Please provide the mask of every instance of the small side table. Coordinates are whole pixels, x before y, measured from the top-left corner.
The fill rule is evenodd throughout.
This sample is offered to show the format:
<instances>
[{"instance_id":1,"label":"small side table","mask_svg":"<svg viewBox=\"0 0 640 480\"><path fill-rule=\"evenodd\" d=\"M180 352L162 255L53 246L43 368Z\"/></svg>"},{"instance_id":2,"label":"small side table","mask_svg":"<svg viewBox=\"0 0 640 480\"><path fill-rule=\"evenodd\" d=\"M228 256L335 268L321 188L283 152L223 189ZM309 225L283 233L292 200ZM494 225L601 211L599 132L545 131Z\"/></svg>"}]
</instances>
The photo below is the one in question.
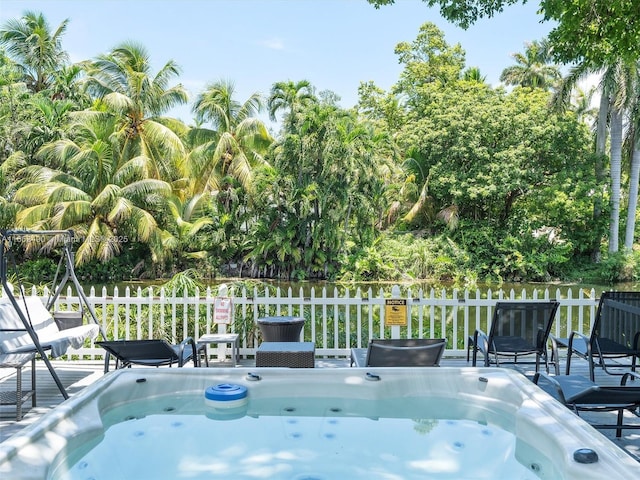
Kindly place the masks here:
<instances>
[{"instance_id":1,"label":"small side table","mask_svg":"<svg viewBox=\"0 0 640 480\"><path fill-rule=\"evenodd\" d=\"M16 421L22 420L22 405L31 397L32 408L36 406L36 384L35 353L26 353L24 354L0 354L0 368L16 368L16 391L4 391L0 392L0 405L16 405ZM31 360L31 390L22 390L22 368Z\"/></svg>"},{"instance_id":2,"label":"small side table","mask_svg":"<svg viewBox=\"0 0 640 480\"><path fill-rule=\"evenodd\" d=\"M209 366L209 355L207 349L207 345L228 344L232 346L232 353L231 357L234 368L238 364L239 356L239 334L231 333L226 333L224 334L206 334L201 336L197 341L197 348L199 353L203 348L205 352L205 362L206 366Z\"/></svg>"}]
</instances>

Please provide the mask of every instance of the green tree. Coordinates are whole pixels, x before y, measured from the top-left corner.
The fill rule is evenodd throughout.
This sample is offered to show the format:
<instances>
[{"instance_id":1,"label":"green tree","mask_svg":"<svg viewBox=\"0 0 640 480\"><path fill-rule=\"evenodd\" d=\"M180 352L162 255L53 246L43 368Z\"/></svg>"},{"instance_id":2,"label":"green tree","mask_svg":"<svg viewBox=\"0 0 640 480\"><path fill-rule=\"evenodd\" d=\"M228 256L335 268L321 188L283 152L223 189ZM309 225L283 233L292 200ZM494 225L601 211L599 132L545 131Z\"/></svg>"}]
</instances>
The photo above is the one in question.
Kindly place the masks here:
<instances>
[{"instance_id":1,"label":"green tree","mask_svg":"<svg viewBox=\"0 0 640 480\"><path fill-rule=\"evenodd\" d=\"M463 72L462 77L463 80L468 81L479 83L486 83L486 76L483 75L478 67L469 67Z\"/></svg>"},{"instance_id":2,"label":"green tree","mask_svg":"<svg viewBox=\"0 0 640 480\"><path fill-rule=\"evenodd\" d=\"M278 111L284 111L289 118L292 118L297 108L306 106L311 103L317 102L314 92L314 88L308 80L303 80L296 82L291 81L283 82L276 82L272 87L267 103L270 119L275 122Z\"/></svg>"},{"instance_id":3,"label":"green tree","mask_svg":"<svg viewBox=\"0 0 640 480\"><path fill-rule=\"evenodd\" d=\"M168 251L166 257L171 259L172 264L180 271L186 269L189 260L201 260L207 257L207 251L201 247L203 243L199 237L200 233L205 226L213 224L213 219L208 214L209 195L205 194L197 194L183 199L177 195L172 195L166 200L171 220L167 231L163 232L162 240L163 246Z\"/></svg>"},{"instance_id":4,"label":"green tree","mask_svg":"<svg viewBox=\"0 0 640 480\"><path fill-rule=\"evenodd\" d=\"M151 62L147 50L137 43L127 42L118 46L110 52L86 64L87 77L85 81L85 87L91 96L99 101L95 109L114 113L117 117L116 134L122 150L119 154L126 160L141 157L144 161L145 175L149 178L171 181L181 176L178 166L186 155L184 145L178 133L185 130L184 125L174 119L162 116L172 108L187 102L187 94L181 83L170 87L170 83L181 71L176 63L170 59L154 76L151 69Z\"/></svg>"},{"instance_id":5,"label":"green tree","mask_svg":"<svg viewBox=\"0 0 640 480\"><path fill-rule=\"evenodd\" d=\"M446 41L443 33L434 23L428 22L420 27L418 35L412 43L402 42L395 46L395 53L398 57L398 62L403 66L403 70L398 81L394 87L392 92L406 94L410 101L414 96L419 95L420 88L431 83L439 82L444 84L457 81L461 75L465 61L465 53L459 43L451 47Z\"/></svg>"},{"instance_id":6,"label":"green tree","mask_svg":"<svg viewBox=\"0 0 640 480\"><path fill-rule=\"evenodd\" d=\"M261 192L252 199L256 209L261 215L252 225L251 236L253 247L247 258L267 268L272 267L284 277L301 278L323 278L337 274L341 260L355 244L370 244L375 236L379 205L382 195L382 165L385 161L376 131L372 126L357 120L355 114L344 111L332 104L320 102L302 109L296 117L296 124L286 126L285 136L274 147L269 167L261 169L257 179L257 190Z\"/></svg>"},{"instance_id":7,"label":"green tree","mask_svg":"<svg viewBox=\"0 0 640 480\"><path fill-rule=\"evenodd\" d=\"M0 30L0 45L5 47L8 54L16 63L16 67L20 70L22 78L31 92L39 92L47 89L52 85L55 72L64 66L68 60L68 55L62 48L61 41L68 24L67 18L52 32L48 23L41 13L26 11L21 19L9 19Z\"/></svg>"},{"instance_id":8,"label":"green tree","mask_svg":"<svg viewBox=\"0 0 640 480\"><path fill-rule=\"evenodd\" d=\"M558 66L549 64L548 45L544 42L533 41L525 44L525 53L515 53L511 55L516 60L516 65L505 68L501 74L500 80L507 85L517 85L523 87L549 89L555 86L558 81L561 77L560 71Z\"/></svg>"},{"instance_id":9,"label":"green tree","mask_svg":"<svg viewBox=\"0 0 640 480\"><path fill-rule=\"evenodd\" d=\"M372 82L361 82L358 89L358 101L357 110L359 114L368 120L380 124L383 129L390 132L397 131L406 121L406 111L400 99L400 96L383 90Z\"/></svg>"},{"instance_id":10,"label":"green tree","mask_svg":"<svg viewBox=\"0 0 640 480\"><path fill-rule=\"evenodd\" d=\"M20 82L21 74L15 63L5 56L0 54L0 165L12 155L21 150L23 140L28 129L32 124L31 120L34 108L30 101L31 97L24 82Z\"/></svg>"},{"instance_id":11,"label":"green tree","mask_svg":"<svg viewBox=\"0 0 640 480\"><path fill-rule=\"evenodd\" d=\"M601 96L596 126L596 156L600 159L596 164L596 175L604 187L606 176L605 163L607 138L610 138L609 201L610 207L609 240L608 251L613 253L619 250L619 223L620 213L623 149L623 128L625 123L629 125L630 139L627 143L628 157L632 158L633 151L632 128L637 101L636 85L640 76L637 62L626 63L620 57L617 62L603 66L595 66L589 63L582 63L574 66L563 80L553 99L554 106L558 109L567 108L569 97L579 81L591 75L596 75L600 77L599 91ZM597 196L594 208L594 219L598 219L602 211L601 201ZM594 246L594 260L599 260L599 241ZM631 214L633 226L635 218L635 211Z\"/></svg>"},{"instance_id":12,"label":"green tree","mask_svg":"<svg viewBox=\"0 0 640 480\"><path fill-rule=\"evenodd\" d=\"M228 177L236 180L247 190L251 189L252 171L255 166L264 163L264 153L273 140L269 134L263 122L256 117L262 111L263 103L259 93L253 93L243 104L233 98L235 87L233 83L228 81L218 81L207 86L197 97L192 107L197 121L210 124L212 128L194 128L190 135L193 148L189 157L189 176L195 183L194 192L199 192L220 190L224 183L230 185Z\"/></svg>"},{"instance_id":13,"label":"green tree","mask_svg":"<svg viewBox=\"0 0 640 480\"><path fill-rule=\"evenodd\" d=\"M106 261L118 255L133 241L149 245L156 261L162 257L160 233L154 213L160 210L164 198L170 196L171 188L168 183L147 177L144 162L124 157L117 133L121 119L117 115L93 112L82 116L73 129L74 139L64 139L48 144L41 149L40 154L59 168L51 168L41 165L28 165L18 171L16 185L15 202L23 206L17 215L17 226L21 228L38 229L73 229L81 242L76 253L76 261L78 265L94 260ZM33 243L32 248L40 246Z\"/></svg>"},{"instance_id":14,"label":"green tree","mask_svg":"<svg viewBox=\"0 0 640 480\"><path fill-rule=\"evenodd\" d=\"M624 61L634 61L640 58L640 13L636 0L540 0L540 11L545 21L554 21L558 24L550 32L549 39L554 51L554 58L564 63L585 62L601 65L618 59L622 56ZM439 5L441 16L466 30L479 19L493 16L502 12L507 6L519 3L526 3L527 0L470 0L463 2L452 0L422 0L429 6ZM366 0L377 8L395 3L395 0Z\"/></svg>"},{"instance_id":15,"label":"green tree","mask_svg":"<svg viewBox=\"0 0 640 480\"><path fill-rule=\"evenodd\" d=\"M553 186L560 189L558 175L568 175L586 157L586 127L575 120L573 116L559 116L551 118L547 106L548 94L542 90L516 89L510 94L477 84L461 83L454 88L439 88L433 86L416 113L418 120L406 126L399 141L416 149L414 156L419 165L425 185L419 185L422 199L429 198L434 212L453 213L445 210L453 206L459 219L476 221L480 220L504 227L513 218L515 206L524 199L537 196L540 192ZM545 211L546 207L542 204L535 207ZM572 218L565 218L563 222L571 222ZM434 218L432 213L423 218Z\"/></svg>"}]
</instances>

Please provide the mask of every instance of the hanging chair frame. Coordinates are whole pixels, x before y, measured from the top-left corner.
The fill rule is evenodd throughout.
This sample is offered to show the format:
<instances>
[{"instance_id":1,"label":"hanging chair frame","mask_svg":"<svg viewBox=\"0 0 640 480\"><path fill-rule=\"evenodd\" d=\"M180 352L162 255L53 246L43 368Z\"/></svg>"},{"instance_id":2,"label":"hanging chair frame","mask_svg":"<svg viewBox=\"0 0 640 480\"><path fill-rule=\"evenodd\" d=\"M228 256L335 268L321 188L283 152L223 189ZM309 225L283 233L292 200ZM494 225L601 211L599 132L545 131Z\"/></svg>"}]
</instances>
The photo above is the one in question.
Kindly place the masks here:
<instances>
[{"instance_id":1,"label":"hanging chair frame","mask_svg":"<svg viewBox=\"0 0 640 480\"><path fill-rule=\"evenodd\" d=\"M54 280L53 293L49 298L46 305L47 311L51 310L63 289L69 281L73 283L77 292L81 310L85 307L93 322L98 325L100 334L105 341L106 335L92 306L89 302L75 273L74 262L74 253L72 247L75 235L73 230L50 230L40 231L18 230L0 231L1 244L0 249L0 280L5 293L15 309L31 339L38 353L45 363L63 397L67 399L69 395L52 365L32 326L28 310L25 302L24 311L20 307L11 287L8 281L8 256L11 251L12 239L18 237L41 236L61 236L63 240L61 259ZM59 284L55 284L64 258L65 270ZM21 297L24 302L25 290L23 285L20 281L19 288Z\"/></svg>"}]
</instances>

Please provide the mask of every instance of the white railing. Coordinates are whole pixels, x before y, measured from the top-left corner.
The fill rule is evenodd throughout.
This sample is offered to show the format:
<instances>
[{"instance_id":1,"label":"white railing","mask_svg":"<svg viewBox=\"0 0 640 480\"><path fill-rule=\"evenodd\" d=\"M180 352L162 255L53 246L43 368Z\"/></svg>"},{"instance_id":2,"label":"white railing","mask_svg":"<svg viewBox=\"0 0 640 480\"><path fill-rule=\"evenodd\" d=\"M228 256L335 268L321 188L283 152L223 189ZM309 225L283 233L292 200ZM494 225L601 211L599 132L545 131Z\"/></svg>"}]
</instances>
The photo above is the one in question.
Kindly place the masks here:
<instances>
[{"instance_id":1,"label":"white railing","mask_svg":"<svg viewBox=\"0 0 640 480\"><path fill-rule=\"evenodd\" d=\"M301 340L316 342L316 355L322 357L348 357L350 347L366 347L369 338L447 338L446 357L465 356L468 338L478 328L487 331L493 308L497 300L541 300L556 299L561 303L552 332L555 336L565 336L572 330L589 333L598 302L594 291L560 289L535 291L527 297L526 292L481 290L432 290L428 291L407 289L401 294L398 286L385 290L351 290L329 292L324 288L317 294L313 288L306 295L301 288L296 296L290 288L285 292L278 288L259 295L257 289L232 291L233 307L233 321L226 331L240 334L241 342L240 354L244 357L253 356L260 340L256 321L263 316L290 315L306 318ZM219 326L211 323L217 289L208 288L191 296L161 290L158 296L147 290L126 288L123 294L116 288L110 297L104 287L99 295L92 287L87 296L97 315L99 321L109 338L167 338L176 343L188 336L196 338L206 333L214 333ZM384 326L385 301L392 297L406 300L408 321L406 326ZM55 310L78 310L78 299L69 289L66 296L58 298ZM100 358L103 353L101 348L93 345L73 354Z\"/></svg>"}]
</instances>

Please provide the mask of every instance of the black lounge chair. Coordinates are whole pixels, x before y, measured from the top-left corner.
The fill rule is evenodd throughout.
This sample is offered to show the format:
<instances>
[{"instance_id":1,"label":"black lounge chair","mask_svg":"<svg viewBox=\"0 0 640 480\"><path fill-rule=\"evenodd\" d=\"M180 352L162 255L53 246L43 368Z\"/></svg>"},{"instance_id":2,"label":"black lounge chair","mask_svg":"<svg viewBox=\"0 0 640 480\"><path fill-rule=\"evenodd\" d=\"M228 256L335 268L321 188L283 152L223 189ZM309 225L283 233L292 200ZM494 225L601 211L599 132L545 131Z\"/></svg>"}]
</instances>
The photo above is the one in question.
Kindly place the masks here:
<instances>
[{"instance_id":1,"label":"black lounge chair","mask_svg":"<svg viewBox=\"0 0 640 480\"><path fill-rule=\"evenodd\" d=\"M607 365L606 360L610 359L631 358L630 370L635 372L637 360L640 356L640 292L611 291L602 293L589 337L576 331L571 332L568 338L556 338L552 335L553 356L557 358L559 346L567 348L566 369L566 375L570 374L572 356L575 355L588 361L590 380L595 381L594 367L599 366L608 374L620 375L629 370L625 367L621 370L615 371L611 370L612 365Z\"/></svg>"},{"instance_id":2,"label":"black lounge chair","mask_svg":"<svg viewBox=\"0 0 640 480\"><path fill-rule=\"evenodd\" d=\"M484 366L488 368L493 362L497 367L502 363L517 364L520 357L535 354L535 372L539 371L540 360L544 361L547 373L549 369L549 360L547 350L547 344L552 324L560 303L556 301L518 301L514 302L497 302L494 311L488 335L478 328L468 340L467 361L469 361L469 352L472 351L472 365L476 367L478 351L484 355ZM505 357L510 360L500 362L500 357ZM558 368L557 361L555 366L557 374Z\"/></svg>"},{"instance_id":3,"label":"black lounge chair","mask_svg":"<svg viewBox=\"0 0 640 480\"><path fill-rule=\"evenodd\" d=\"M172 345L162 339L100 341L95 343L106 350L105 363L105 373L109 371L110 357L116 357L116 369L129 367L133 365L150 366L171 366L176 363L179 368L192 359L194 366L198 367L198 357L196 344L192 338L188 337L177 345Z\"/></svg>"},{"instance_id":4,"label":"black lounge chair","mask_svg":"<svg viewBox=\"0 0 640 480\"><path fill-rule=\"evenodd\" d=\"M537 385L566 406L573 409L578 416L580 411L601 412L617 411L617 424L600 424L592 423L593 427L599 429L616 429L616 437L621 437L622 429L640 429L640 424L628 425L623 424L625 410L635 411L640 407L640 386L626 386L626 380L632 376L640 380L640 376L629 371L623 375L620 386L605 386L599 385L588 379L579 375L551 376L540 372L535 374L533 381Z\"/></svg>"},{"instance_id":5,"label":"black lounge chair","mask_svg":"<svg viewBox=\"0 0 640 480\"><path fill-rule=\"evenodd\" d=\"M445 350L446 339L371 339L367 348L351 348L351 366L362 367L427 367L438 366Z\"/></svg>"}]
</instances>

